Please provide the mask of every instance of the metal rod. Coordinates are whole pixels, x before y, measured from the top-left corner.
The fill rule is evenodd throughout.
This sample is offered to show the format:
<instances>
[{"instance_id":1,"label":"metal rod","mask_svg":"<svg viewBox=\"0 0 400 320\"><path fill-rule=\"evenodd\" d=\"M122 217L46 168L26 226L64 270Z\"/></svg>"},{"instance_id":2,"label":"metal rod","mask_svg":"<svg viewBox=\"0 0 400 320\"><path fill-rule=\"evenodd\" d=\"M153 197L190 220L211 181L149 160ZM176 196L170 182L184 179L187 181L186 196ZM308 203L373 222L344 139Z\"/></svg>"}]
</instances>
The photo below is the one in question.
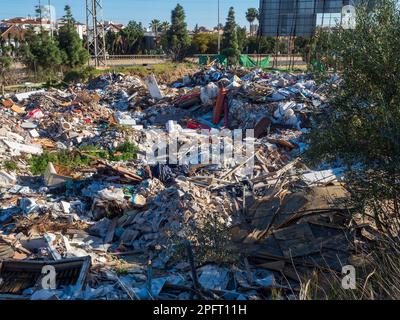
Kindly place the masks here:
<instances>
[{"instance_id":1,"label":"metal rod","mask_svg":"<svg viewBox=\"0 0 400 320\"><path fill-rule=\"evenodd\" d=\"M42 20L42 11L41 4L41 0L39 0L39 5L38 9L40 22L40 28L41 32L43 31Z\"/></svg>"},{"instance_id":2,"label":"metal rod","mask_svg":"<svg viewBox=\"0 0 400 320\"><path fill-rule=\"evenodd\" d=\"M54 34L53 29L53 24L52 15L51 4L51 0L48 0L48 7L50 23L50 31L51 37L52 39Z\"/></svg>"}]
</instances>

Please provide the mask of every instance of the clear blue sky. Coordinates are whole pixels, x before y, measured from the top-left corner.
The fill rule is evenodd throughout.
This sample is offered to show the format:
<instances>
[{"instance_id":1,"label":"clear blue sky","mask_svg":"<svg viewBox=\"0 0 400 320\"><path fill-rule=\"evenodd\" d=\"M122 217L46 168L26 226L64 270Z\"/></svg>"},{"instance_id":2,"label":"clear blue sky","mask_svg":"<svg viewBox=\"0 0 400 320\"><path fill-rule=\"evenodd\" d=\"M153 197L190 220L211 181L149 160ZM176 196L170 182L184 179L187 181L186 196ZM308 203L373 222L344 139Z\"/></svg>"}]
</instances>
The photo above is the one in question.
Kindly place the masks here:
<instances>
[{"instance_id":1,"label":"clear blue sky","mask_svg":"<svg viewBox=\"0 0 400 320\"><path fill-rule=\"evenodd\" d=\"M200 26L213 27L217 25L217 0L103 0L104 6L104 19L123 23L127 23L130 20L135 20L142 23L147 27L149 23L152 19L158 19L162 21L170 21L171 11L178 2L184 7L186 14L189 28L193 28L197 22ZM0 0L0 19L18 16L26 17L28 15L34 15L34 7L40 0ZM226 17L230 6L235 7L237 23L241 25L248 25L244 15L248 7L259 7L259 0L220 0L221 4L221 22L225 23ZM63 8L67 3L72 7L73 13L76 19L81 22L85 23L85 0L51 0L51 4L56 7L57 19L63 15ZM41 0L41 4L47 4L49 0Z\"/></svg>"}]
</instances>

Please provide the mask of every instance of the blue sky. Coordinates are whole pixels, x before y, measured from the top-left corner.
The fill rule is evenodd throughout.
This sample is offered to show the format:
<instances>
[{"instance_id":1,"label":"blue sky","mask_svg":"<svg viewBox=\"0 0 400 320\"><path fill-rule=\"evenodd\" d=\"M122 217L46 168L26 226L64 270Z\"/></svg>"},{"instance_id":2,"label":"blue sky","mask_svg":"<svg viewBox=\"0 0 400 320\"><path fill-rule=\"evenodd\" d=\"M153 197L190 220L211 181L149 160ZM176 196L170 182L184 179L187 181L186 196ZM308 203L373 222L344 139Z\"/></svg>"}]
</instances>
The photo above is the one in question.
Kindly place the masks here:
<instances>
[{"instance_id":1,"label":"blue sky","mask_svg":"<svg viewBox=\"0 0 400 320\"><path fill-rule=\"evenodd\" d=\"M123 23L127 23L130 20L135 20L143 23L146 27L152 19L158 19L164 21L170 21L171 10L179 3L184 7L186 13L188 26L191 28L197 23L207 27L213 27L217 25L217 0L103 0L104 6L104 19ZM18 16L26 17L28 15L34 15L34 7L40 0L0 0L0 19ZM235 7L237 22L241 25L248 25L244 15L248 7L259 7L259 0L220 0L221 4L221 22L224 23L230 6ZM85 23L85 0L51 0L51 4L56 7L57 17L63 16L63 8L67 3L72 7L73 13L76 19ZM49 0L41 0L41 4L47 4Z\"/></svg>"}]
</instances>

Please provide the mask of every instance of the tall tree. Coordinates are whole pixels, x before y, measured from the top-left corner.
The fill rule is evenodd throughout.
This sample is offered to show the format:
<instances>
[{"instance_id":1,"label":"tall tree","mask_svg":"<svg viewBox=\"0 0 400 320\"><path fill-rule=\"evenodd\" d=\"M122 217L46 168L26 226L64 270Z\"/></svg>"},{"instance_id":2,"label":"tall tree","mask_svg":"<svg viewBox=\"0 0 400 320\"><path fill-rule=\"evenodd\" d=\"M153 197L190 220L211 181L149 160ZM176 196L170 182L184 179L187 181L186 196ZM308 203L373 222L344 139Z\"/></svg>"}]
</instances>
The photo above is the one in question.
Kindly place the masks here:
<instances>
[{"instance_id":1,"label":"tall tree","mask_svg":"<svg viewBox=\"0 0 400 320\"><path fill-rule=\"evenodd\" d=\"M12 57L10 56L11 48L7 46L6 46L2 43L0 51L0 84L6 83L7 81L7 74L12 65L13 61Z\"/></svg>"},{"instance_id":2,"label":"tall tree","mask_svg":"<svg viewBox=\"0 0 400 320\"><path fill-rule=\"evenodd\" d=\"M40 31L43 31L42 24L42 15L43 11L42 6L38 5L36 5L35 8L36 20L37 18L40 22Z\"/></svg>"},{"instance_id":3,"label":"tall tree","mask_svg":"<svg viewBox=\"0 0 400 320\"><path fill-rule=\"evenodd\" d=\"M200 32L196 34L195 34L193 38L190 50L191 55L192 54L199 54L197 53L206 54L215 54L215 53L218 49L218 35L216 34Z\"/></svg>"},{"instance_id":4,"label":"tall tree","mask_svg":"<svg viewBox=\"0 0 400 320\"><path fill-rule=\"evenodd\" d=\"M230 7L226 23L224 29L223 41L222 45L223 49L223 54L227 56L232 64L236 63L240 53L239 48L237 30L237 25L235 19L235 12L233 7Z\"/></svg>"},{"instance_id":5,"label":"tall tree","mask_svg":"<svg viewBox=\"0 0 400 320\"><path fill-rule=\"evenodd\" d=\"M238 46L239 50L240 53L244 52L245 48L246 50L247 42L247 32L246 27L242 27L238 26L237 29Z\"/></svg>"},{"instance_id":6,"label":"tall tree","mask_svg":"<svg viewBox=\"0 0 400 320\"><path fill-rule=\"evenodd\" d=\"M35 5L35 10L36 18L40 19L42 16L42 7L38 5Z\"/></svg>"},{"instance_id":7,"label":"tall tree","mask_svg":"<svg viewBox=\"0 0 400 320\"><path fill-rule=\"evenodd\" d=\"M116 54L115 45L115 41L117 37L117 34L111 30L108 30L105 36L106 49L109 55L114 55Z\"/></svg>"},{"instance_id":8,"label":"tall tree","mask_svg":"<svg viewBox=\"0 0 400 320\"><path fill-rule=\"evenodd\" d=\"M246 13L246 18L250 25L250 35L253 35L253 24L256 19L258 19L258 10L255 8L249 8Z\"/></svg>"},{"instance_id":9,"label":"tall tree","mask_svg":"<svg viewBox=\"0 0 400 320\"><path fill-rule=\"evenodd\" d=\"M172 53L174 60L181 61L183 60L188 49L190 45L190 38L188 34L187 27L185 20L185 13L183 8L179 3L172 12L171 15L171 25L166 35L167 42L168 46L168 50Z\"/></svg>"},{"instance_id":10,"label":"tall tree","mask_svg":"<svg viewBox=\"0 0 400 320\"><path fill-rule=\"evenodd\" d=\"M276 38L274 37L270 37L262 36L260 37L256 36L252 36L247 39L248 53L251 54L259 54L274 53L274 52L276 45Z\"/></svg>"},{"instance_id":11,"label":"tall tree","mask_svg":"<svg viewBox=\"0 0 400 320\"><path fill-rule=\"evenodd\" d=\"M136 21L129 21L128 25L120 32L121 36L118 40L122 47L124 54L134 54L138 52L141 46L144 35L144 28L141 23L137 23Z\"/></svg>"},{"instance_id":12,"label":"tall tree","mask_svg":"<svg viewBox=\"0 0 400 320\"><path fill-rule=\"evenodd\" d=\"M64 20L65 18L65 25L61 27L58 34L58 38L59 46L63 54L64 58L64 62L69 68L73 68L81 66L87 63L89 57L87 52L83 46L83 43L75 27L75 21L72 14L71 7L67 5L64 9L65 11Z\"/></svg>"},{"instance_id":13,"label":"tall tree","mask_svg":"<svg viewBox=\"0 0 400 320\"><path fill-rule=\"evenodd\" d=\"M151 30L156 34L156 38L158 35L158 33L160 29L160 24L161 24L160 20L155 19L151 21L150 26Z\"/></svg>"},{"instance_id":14,"label":"tall tree","mask_svg":"<svg viewBox=\"0 0 400 320\"><path fill-rule=\"evenodd\" d=\"M63 17L66 21L68 26L71 27L75 24L76 21L75 20L73 16L71 7L68 5L67 4L64 8L65 14Z\"/></svg>"},{"instance_id":15,"label":"tall tree","mask_svg":"<svg viewBox=\"0 0 400 320\"><path fill-rule=\"evenodd\" d=\"M63 56L58 46L58 43L46 32L42 32L39 34L35 34L33 30L29 30L25 36L26 42L20 49L20 54L24 63L39 76L50 80L54 79L58 68L63 64Z\"/></svg>"}]
</instances>

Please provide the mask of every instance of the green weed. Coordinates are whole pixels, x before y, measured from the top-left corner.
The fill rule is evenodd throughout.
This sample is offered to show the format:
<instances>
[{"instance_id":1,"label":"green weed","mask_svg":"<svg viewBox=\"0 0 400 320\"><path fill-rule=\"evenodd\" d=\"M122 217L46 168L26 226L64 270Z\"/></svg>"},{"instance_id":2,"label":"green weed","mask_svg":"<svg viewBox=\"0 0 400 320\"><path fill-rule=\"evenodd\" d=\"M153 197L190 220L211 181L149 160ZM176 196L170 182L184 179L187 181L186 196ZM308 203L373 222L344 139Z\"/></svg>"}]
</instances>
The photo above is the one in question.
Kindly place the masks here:
<instances>
[{"instance_id":1,"label":"green weed","mask_svg":"<svg viewBox=\"0 0 400 320\"><path fill-rule=\"evenodd\" d=\"M42 175L45 171L49 162L73 169L89 166L94 159L102 159L110 161L128 161L136 158L138 147L128 141L126 141L116 148L111 150L105 150L98 146L84 146L74 150L64 150L56 152L45 152L41 155L32 157L29 162L31 173L35 175Z\"/></svg>"},{"instance_id":2,"label":"green weed","mask_svg":"<svg viewBox=\"0 0 400 320\"><path fill-rule=\"evenodd\" d=\"M18 168L17 164L13 161L9 160L5 160L2 164L2 166L1 166L4 170L9 171L16 171Z\"/></svg>"}]
</instances>

